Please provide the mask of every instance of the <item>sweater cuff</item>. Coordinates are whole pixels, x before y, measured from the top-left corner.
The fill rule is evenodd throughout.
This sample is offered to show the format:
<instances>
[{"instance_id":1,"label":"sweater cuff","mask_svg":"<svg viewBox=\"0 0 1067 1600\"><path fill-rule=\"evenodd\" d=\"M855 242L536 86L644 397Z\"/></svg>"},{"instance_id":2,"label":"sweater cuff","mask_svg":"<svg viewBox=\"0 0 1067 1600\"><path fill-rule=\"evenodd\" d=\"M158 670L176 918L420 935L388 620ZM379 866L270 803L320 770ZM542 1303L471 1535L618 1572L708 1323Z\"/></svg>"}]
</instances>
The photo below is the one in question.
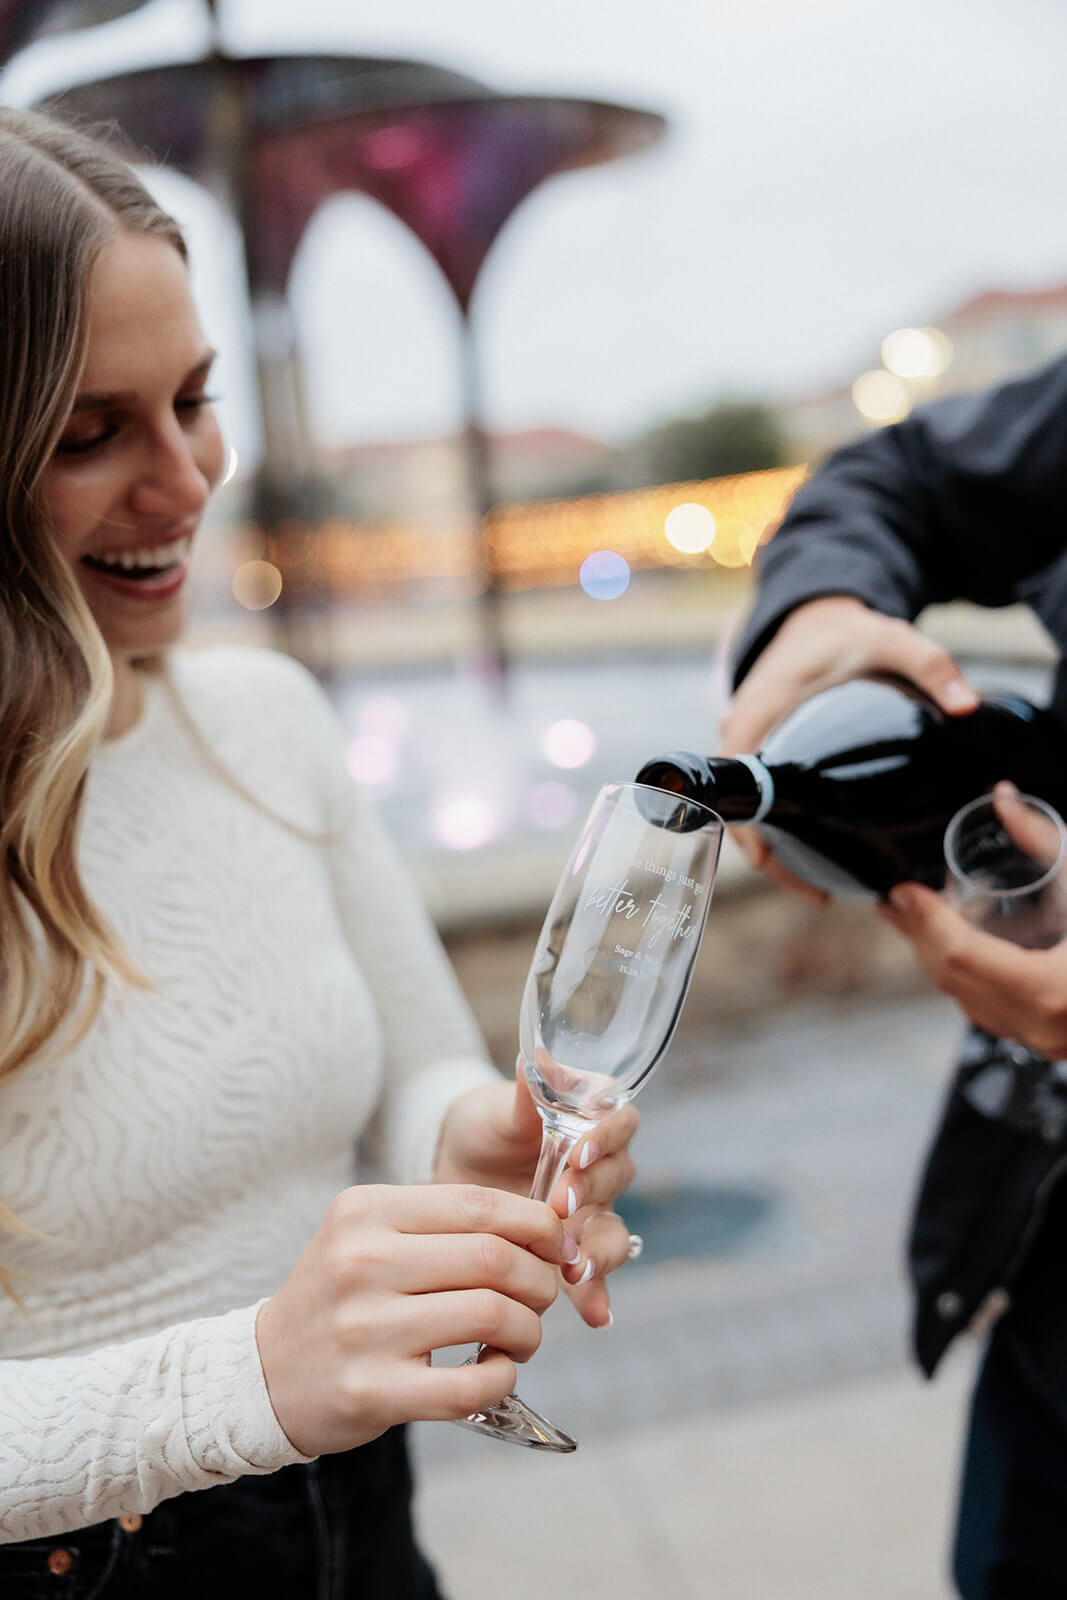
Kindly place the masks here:
<instances>
[{"instance_id":1,"label":"sweater cuff","mask_svg":"<svg viewBox=\"0 0 1067 1600\"><path fill-rule=\"evenodd\" d=\"M189 1427L189 1451L201 1470L225 1480L248 1474L269 1474L284 1466L311 1461L292 1445L273 1412L254 1330L262 1301L199 1324L200 1335L209 1330L211 1335L188 1350L188 1384L199 1392L194 1424Z\"/></svg>"},{"instance_id":2,"label":"sweater cuff","mask_svg":"<svg viewBox=\"0 0 1067 1600\"><path fill-rule=\"evenodd\" d=\"M501 1081L501 1074L489 1063L475 1056L445 1060L423 1069L406 1082L398 1094L387 1116L384 1154L390 1180L408 1185L433 1182L435 1158L441 1129L446 1113L454 1101L469 1089Z\"/></svg>"}]
</instances>

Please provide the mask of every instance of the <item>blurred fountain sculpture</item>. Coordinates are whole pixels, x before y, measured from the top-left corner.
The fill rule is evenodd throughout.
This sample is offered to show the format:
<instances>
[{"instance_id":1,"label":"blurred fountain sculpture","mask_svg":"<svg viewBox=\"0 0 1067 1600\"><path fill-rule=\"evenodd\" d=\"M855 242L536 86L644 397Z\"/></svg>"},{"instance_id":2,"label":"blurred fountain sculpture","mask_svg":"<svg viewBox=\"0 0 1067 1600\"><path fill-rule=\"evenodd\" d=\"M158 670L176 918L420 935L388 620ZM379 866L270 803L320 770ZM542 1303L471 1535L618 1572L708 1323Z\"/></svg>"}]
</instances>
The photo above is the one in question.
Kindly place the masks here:
<instances>
[{"instance_id":1,"label":"blurred fountain sculpture","mask_svg":"<svg viewBox=\"0 0 1067 1600\"><path fill-rule=\"evenodd\" d=\"M498 580L485 523L492 497L470 313L475 284L492 243L519 203L547 177L640 151L661 137L666 123L658 114L603 102L563 97L496 93L472 78L419 61L324 55L232 56L219 46L204 60L145 69L74 86L48 102L63 114L118 122L134 149L182 170L224 198L242 226L255 331L264 446L254 497L255 514L268 535L306 518L310 452L296 339L286 290L292 263L306 227L320 205L339 192L356 191L371 196L407 225L434 257L452 291L461 317L468 452L483 622L482 652L489 677L503 683L506 659ZM293 606L300 600L300 584L288 585L288 645L308 657L292 634ZM286 566L291 575L302 567L289 551Z\"/></svg>"}]
</instances>

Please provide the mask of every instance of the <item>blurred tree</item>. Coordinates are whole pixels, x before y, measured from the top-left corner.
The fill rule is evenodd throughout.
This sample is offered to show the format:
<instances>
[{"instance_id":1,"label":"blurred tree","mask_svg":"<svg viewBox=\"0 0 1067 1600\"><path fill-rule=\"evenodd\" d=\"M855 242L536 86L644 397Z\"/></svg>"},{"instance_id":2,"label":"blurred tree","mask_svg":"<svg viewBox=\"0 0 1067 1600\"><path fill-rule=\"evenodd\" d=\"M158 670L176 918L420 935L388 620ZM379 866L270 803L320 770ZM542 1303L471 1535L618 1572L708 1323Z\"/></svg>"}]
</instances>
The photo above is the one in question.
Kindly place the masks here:
<instances>
[{"instance_id":1,"label":"blurred tree","mask_svg":"<svg viewBox=\"0 0 1067 1600\"><path fill-rule=\"evenodd\" d=\"M633 466L643 484L695 481L782 466L788 461L783 430L773 409L757 401L724 400L698 415L673 419L646 432L633 454Z\"/></svg>"}]
</instances>

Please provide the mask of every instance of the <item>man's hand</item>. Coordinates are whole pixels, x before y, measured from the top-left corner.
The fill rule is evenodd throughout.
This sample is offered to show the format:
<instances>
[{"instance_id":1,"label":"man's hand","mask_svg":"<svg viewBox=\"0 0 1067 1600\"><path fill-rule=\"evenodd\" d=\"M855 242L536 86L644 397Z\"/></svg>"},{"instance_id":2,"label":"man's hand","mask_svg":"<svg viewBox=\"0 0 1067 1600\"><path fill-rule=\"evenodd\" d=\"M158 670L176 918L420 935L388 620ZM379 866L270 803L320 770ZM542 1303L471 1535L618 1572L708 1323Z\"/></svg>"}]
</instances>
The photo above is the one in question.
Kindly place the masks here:
<instances>
[{"instance_id":1,"label":"man's hand","mask_svg":"<svg viewBox=\"0 0 1067 1600\"><path fill-rule=\"evenodd\" d=\"M1053 1060L1067 1059L1067 943L1044 950L1029 950L974 928L935 891L912 883L895 886L887 903L880 905L877 914L910 940L928 977L937 989L951 997L971 1021L995 1036L1012 1039Z\"/></svg>"},{"instance_id":2,"label":"man's hand","mask_svg":"<svg viewBox=\"0 0 1067 1600\"><path fill-rule=\"evenodd\" d=\"M979 699L951 656L907 622L883 616L851 596L826 596L805 603L792 612L754 663L729 704L719 732L722 754L757 753L767 735L795 706L821 690L872 672L887 672L912 681L950 715L965 714L975 709ZM775 860L769 844L753 829L731 829L731 834L751 863L781 885L821 905L830 897L785 870Z\"/></svg>"}]
</instances>

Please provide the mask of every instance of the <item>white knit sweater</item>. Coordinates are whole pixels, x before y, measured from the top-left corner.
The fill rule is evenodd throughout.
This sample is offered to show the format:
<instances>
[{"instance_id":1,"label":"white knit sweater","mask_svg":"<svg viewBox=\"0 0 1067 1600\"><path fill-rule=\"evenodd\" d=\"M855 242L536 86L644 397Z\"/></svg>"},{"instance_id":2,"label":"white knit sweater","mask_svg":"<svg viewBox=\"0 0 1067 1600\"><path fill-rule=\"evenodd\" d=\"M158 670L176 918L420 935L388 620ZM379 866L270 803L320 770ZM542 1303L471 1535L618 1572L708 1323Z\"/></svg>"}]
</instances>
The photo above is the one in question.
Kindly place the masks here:
<instances>
[{"instance_id":1,"label":"white knit sweater","mask_svg":"<svg viewBox=\"0 0 1067 1600\"><path fill-rule=\"evenodd\" d=\"M356 1137L374 1137L390 1179L428 1182L442 1112L459 1091L494 1077L467 1007L392 845L346 774L340 729L315 683L287 658L267 652L232 649L174 656L171 670L182 702L215 755L268 808L330 841L308 842L248 803L204 759L162 679L147 678L143 716L129 733L100 747L90 772L80 856L86 885L154 986L148 991L113 985L88 1036L53 1060L37 1060L0 1085L0 1199L46 1238L4 1235L2 1257L19 1271L25 1313L0 1296L0 1542L39 1537L152 1506L171 1496L299 1461L271 1410L253 1334L256 1308L283 1281L337 1192L353 1180Z\"/></svg>"}]
</instances>

